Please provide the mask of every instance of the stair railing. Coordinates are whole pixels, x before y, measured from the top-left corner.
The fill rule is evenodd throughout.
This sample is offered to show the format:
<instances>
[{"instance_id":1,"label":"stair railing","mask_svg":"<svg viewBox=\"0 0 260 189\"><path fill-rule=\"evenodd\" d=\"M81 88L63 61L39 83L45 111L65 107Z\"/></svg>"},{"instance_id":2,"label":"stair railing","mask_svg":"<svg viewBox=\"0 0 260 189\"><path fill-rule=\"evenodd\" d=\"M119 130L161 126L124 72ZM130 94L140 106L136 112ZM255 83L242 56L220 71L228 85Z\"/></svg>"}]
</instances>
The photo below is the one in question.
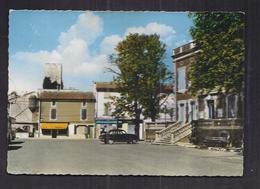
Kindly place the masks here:
<instances>
[{"instance_id":1,"label":"stair railing","mask_svg":"<svg viewBox=\"0 0 260 189\"><path fill-rule=\"evenodd\" d=\"M186 124L176 128L171 132L171 143L174 143L186 136L192 133L191 132L192 127L190 122Z\"/></svg>"},{"instance_id":2,"label":"stair railing","mask_svg":"<svg viewBox=\"0 0 260 189\"><path fill-rule=\"evenodd\" d=\"M181 124L181 122L177 122L175 123L170 125L164 129L160 130L161 131L156 131L155 140L156 141L157 141L161 138L168 136L172 135L171 134L172 129L173 130Z\"/></svg>"}]
</instances>

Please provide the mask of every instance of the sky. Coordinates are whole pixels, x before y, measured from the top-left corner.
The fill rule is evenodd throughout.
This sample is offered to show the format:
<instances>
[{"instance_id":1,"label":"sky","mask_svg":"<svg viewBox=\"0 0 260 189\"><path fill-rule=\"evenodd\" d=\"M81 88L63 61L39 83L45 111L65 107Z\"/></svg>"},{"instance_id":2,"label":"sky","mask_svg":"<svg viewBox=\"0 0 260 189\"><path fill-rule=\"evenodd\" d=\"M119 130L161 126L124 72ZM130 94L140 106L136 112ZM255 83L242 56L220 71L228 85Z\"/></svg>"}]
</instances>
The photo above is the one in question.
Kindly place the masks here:
<instances>
[{"instance_id":1,"label":"sky","mask_svg":"<svg viewBox=\"0 0 260 189\"><path fill-rule=\"evenodd\" d=\"M191 37L189 33L189 29L192 25L192 21L188 18L188 12L140 12L130 11L126 12L122 11L105 11L101 12L91 11L45 11L11 10L9 17L9 92L16 91L19 93L34 91L42 87L44 76L44 63L62 63L64 88L72 88L90 92L93 88L93 82L112 81L113 77L112 73L107 72L107 68L111 66L108 62L108 56L115 52L114 47L130 33L149 34L156 34L160 35L160 40L166 44L166 54L164 62L172 72L173 70L172 61L171 57L172 53L172 49L191 41Z\"/></svg>"}]
</instances>

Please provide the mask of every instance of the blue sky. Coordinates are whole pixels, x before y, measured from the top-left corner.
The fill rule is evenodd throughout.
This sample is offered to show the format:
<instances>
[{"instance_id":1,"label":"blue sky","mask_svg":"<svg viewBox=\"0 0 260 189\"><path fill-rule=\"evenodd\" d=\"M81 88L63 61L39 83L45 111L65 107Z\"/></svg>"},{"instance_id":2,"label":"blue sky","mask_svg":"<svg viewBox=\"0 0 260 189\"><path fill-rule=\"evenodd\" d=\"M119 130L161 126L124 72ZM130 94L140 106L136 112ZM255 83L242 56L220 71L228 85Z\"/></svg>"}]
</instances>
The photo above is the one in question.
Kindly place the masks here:
<instances>
[{"instance_id":1,"label":"blue sky","mask_svg":"<svg viewBox=\"0 0 260 189\"><path fill-rule=\"evenodd\" d=\"M161 36L161 41L167 45L167 52L165 60L165 64L172 70L172 62L171 57L172 49L190 41L191 37L188 31L192 23L185 12L136 12L132 11L128 12L112 12L108 11L102 12L84 11L11 11L9 18L9 92L14 91L22 92L36 90L42 87L42 83L44 75L43 63L61 63L63 67L63 78L65 88L74 88L82 90L92 90L94 81L108 81L112 80L113 75L106 72L106 68L110 66L107 61L108 54L114 53L114 48L118 42L124 39L127 34L132 33L140 33L151 34L156 33Z\"/></svg>"}]
</instances>

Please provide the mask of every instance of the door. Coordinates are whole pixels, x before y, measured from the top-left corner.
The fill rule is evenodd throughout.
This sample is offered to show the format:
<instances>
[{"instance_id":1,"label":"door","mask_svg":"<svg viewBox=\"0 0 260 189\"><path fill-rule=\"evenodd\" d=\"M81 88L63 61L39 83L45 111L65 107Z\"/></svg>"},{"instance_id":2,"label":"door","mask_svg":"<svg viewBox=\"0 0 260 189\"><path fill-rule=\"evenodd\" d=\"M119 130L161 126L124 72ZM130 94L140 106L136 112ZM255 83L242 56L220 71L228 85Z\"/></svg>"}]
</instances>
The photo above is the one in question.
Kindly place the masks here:
<instances>
[{"instance_id":1,"label":"door","mask_svg":"<svg viewBox=\"0 0 260 189\"><path fill-rule=\"evenodd\" d=\"M179 109L179 121L183 123L184 123L185 119L184 121L185 115L185 109L184 104L180 104Z\"/></svg>"},{"instance_id":2,"label":"door","mask_svg":"<svg viewBox=\"0 0 260 189\"><path fill-rule=\"evenodd\" d=\"M191 104L191 116L190 114L191 118L190 116L190 121L196 120L196 106L194 101L193 101L189 104Z\"/></svg>"}]
</instances>

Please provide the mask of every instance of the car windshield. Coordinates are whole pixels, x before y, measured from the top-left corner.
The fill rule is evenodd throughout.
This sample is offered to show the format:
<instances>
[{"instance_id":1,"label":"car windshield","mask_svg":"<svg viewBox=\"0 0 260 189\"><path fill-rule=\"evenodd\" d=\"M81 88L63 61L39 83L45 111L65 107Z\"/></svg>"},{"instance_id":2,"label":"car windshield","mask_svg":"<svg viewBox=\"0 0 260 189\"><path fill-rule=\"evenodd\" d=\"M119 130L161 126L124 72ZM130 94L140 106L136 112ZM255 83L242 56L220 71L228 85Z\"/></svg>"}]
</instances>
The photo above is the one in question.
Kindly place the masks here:
<instances>
[{"instance_id":1,"label":"car windshield","mask_svg":"<svg viewBox=\"0 0 260 189\"><path fill-rule=\"evenodd\" d=\"M121 134L125 134L127 133L123 130L120 130L119 133Z\"/></svg>"}]
</instances>

